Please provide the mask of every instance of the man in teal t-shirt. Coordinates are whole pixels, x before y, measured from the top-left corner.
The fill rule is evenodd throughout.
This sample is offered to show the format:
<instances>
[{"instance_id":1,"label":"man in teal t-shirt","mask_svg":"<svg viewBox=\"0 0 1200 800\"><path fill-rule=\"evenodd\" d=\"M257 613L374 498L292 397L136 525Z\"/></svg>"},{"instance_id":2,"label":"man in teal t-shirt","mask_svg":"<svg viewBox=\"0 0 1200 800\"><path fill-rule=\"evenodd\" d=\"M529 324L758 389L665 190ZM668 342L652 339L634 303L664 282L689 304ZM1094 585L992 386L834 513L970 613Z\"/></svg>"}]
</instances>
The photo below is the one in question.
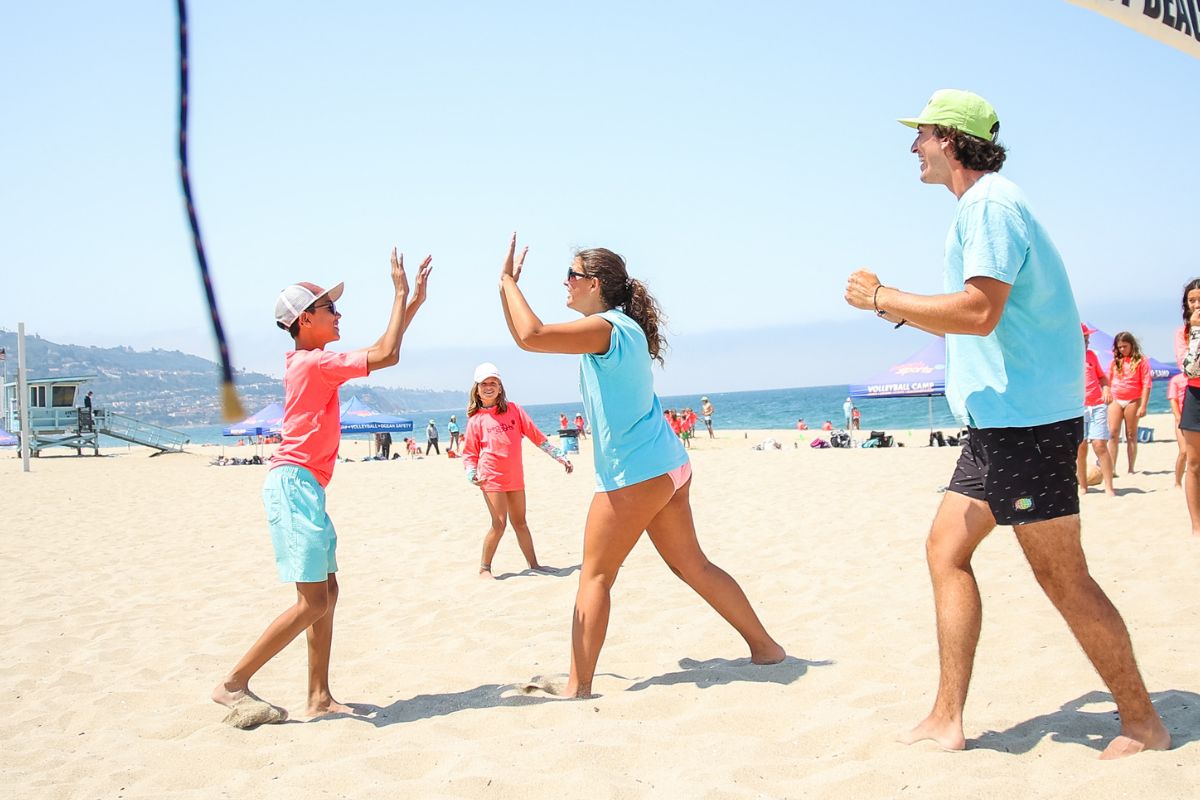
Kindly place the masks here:
<instances>
[{"instance_id":1,"label":"man in teal t-shirt","mask_svg":"<svg viewBox=\"0 0 1200 800\"><path fill-rule=\"evenodd\" d=\"M906 324L947 338L946 394L953 410L969 427L969 436L931 528L926 550L934 592L939 647L940 681L932 712L901 741L933 740L948 750L965 748L962 717L983 615L971 561L975 549L997 525L1011 525L1036 577L1066 621L1114 697L1121 720L1121 734L1106 747L1101 758L1118 758L1147 749L1169 749L1170 737L1151 702L1135 661L1128 632L1119 614L1090 575L1082 549L1075 461L1083 430L1082 344L1079 319L1062 260L1016 185L998 175L1007 154L995 140L1000 125L994 108L978 95L958 90L936 91L919 117L899 121L919 131L910 149L918 158L922 183L946 186L959 201L946 244L943 295L917 295L882 285L875 273L862 269L849 276L845 297L850 306L872 311L898 328Z\"/></svg>"}]
</instances>

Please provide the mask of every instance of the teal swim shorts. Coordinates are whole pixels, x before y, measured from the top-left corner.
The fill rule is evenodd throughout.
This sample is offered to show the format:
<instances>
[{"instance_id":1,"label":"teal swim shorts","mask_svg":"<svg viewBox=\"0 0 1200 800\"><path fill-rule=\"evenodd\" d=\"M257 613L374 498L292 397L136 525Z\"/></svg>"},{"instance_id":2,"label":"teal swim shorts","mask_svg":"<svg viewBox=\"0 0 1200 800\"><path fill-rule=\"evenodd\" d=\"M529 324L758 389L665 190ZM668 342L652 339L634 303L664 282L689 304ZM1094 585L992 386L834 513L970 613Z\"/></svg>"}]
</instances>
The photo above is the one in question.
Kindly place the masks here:
<instances>
[{"instance_id":1,"label":"teal swim shorts","mask_svg":"<svg viewBox=\"0 0 1200 800\"><path fill-rule=\"evenodd\" d=\"M337 572L336 556L337 536L332 522L325 509L326 493L309 470L295 465L285 464L271 469L267 475L262 492L280 580L284 582L312 583L326 581L329 574Z\"/></svg>"}]
</instances>

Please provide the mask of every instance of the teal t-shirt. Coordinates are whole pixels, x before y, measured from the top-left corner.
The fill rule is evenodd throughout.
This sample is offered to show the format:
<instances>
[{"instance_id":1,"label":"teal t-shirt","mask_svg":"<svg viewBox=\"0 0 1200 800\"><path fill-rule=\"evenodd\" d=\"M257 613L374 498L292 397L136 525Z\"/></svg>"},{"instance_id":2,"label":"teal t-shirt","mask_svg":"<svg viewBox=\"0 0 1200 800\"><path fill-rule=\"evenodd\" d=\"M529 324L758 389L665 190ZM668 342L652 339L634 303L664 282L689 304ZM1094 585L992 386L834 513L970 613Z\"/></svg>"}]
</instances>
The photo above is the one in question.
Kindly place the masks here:
<instances>
[{"instance_id":1,"label":"teal t-shirt","mask_svg":"<svg viewBox=\"0 0 1200 800\"><path fill-rule=\"evenodd\" d=\"M688 457L681 442L666 422L660 401L654 391L650 357L645 333L634 320L619 310L611 309L598 314L612 325L609 351L602 355L584 354L580 362L580 386L587 417L591 424L597 491L612 491L666 474L688 462Z\"/></svg>"},{"instance_id":2,"label":"teal t-shirt","mask_svg":"<svg viewBox=\"0 0 1200 800\"><path fill-rule=\"evenodd\" d=\"M1063 261L1046 232L1033 215L1019 187L995 173L987 173L961 197L946 242L944 288L947 293L963 291L967 278L989 277L1011 285L1011 291L997 327L987 336L947 334L946 395L953 413L965 423L978 428L1025 427L1051 423L1083 415L1082 363L1084 355L1079 316Z\"/></svg>"}]
</instances>

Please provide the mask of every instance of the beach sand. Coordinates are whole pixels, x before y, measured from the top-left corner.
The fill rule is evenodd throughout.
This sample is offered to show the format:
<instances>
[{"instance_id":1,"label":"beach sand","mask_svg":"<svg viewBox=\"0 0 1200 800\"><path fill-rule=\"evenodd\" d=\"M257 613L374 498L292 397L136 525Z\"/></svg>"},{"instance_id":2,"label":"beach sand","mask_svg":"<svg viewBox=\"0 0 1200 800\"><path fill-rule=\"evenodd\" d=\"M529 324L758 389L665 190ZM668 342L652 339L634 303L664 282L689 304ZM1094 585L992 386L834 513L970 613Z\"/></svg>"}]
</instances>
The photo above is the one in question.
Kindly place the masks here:
<instances>
[{"instance_id":1,"label":"beach sand","mask_svg":"<svg viewBox=\"0 0 1200 800\"><path fill-rule=\"evenodd\" d=\"M927 743L904 747L892 739L928 713L936 686L937 652L923 542L959 450L923 447L925 430L893 432L907 448L817 451L807 445L816 432L718 431L720 439L695 441L692 500L701 543L711 558L739 580L767 627L791 655L779 666L753 667L740 637L667 570L646 540L633 551L615 587L611 625L591 700L567 702L522 694L516 687L532 676L565 674L583 519L593 487L589 440L572 476L530 447L526 453L530 522L542 563L564 568L561 577L526 574L515 540L507 534L494 561L496 582L475 575L486 514L456 459L339 463L328 497L339 532L340 596L331 677L338 700L375 707L371 715L234 730L208 693L272 618L293 602L293 586L278 583L259 497L265 466L209 466L216 446L151 459L143 448L115 448L105 458L41 457L26 475L13 451L0 451L5 586L0 655L0 777L10 798L258 797L717 798L856 798L1195 797L1200 779L1200 541L1190 535L1182 492L1171 487L1175 448L1169 417L1153 417L1158 440L1140 448L1139 474L1117 478L1117 499L1093 491L1081 500L1085 545L1094 574L1122 612L1151 693L1175 740L1175 749L1111 763L1095 759L1119 728L1108 693L1029 573L1009 528L998 529L980 548L975 562L984 602L984 625L966 717L967 752L950 754ZM302 636L254 678L257 693L298 713L304 709L306 654ZM785 445L780 451L750 449L769 434ZM361 459L367 443L347 441L343 453Z\"/></svg>"}]
</instances>

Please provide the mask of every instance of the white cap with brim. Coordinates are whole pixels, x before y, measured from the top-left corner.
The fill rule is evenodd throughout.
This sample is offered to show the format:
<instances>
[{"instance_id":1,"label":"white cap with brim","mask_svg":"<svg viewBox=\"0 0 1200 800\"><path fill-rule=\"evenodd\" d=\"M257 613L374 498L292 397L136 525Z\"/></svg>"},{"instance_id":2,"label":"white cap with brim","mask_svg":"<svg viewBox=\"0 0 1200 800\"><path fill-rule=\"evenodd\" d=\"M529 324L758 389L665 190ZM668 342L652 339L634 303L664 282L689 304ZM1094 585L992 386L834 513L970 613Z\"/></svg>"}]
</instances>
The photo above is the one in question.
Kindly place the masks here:
<instances>
[{"instance_id":1,"label":"white cap with brim","mask_svg":"<svg viewBox=\"0 0 1200 800\"><path fill-rule=\"evenodd\" d=\"M484 362L477 366L474 372L473 381L477 384L485 380L490 377L494 377L500 380L500 374L498 368L492 362Z\"/></svg>"},{"instance_id":2,"label":"white cap with brim","mask_svg":"<svg viewBox=\"0 0 1200 800\"><path fill-rule=\"evenodd\" d=\"M289 286L280 292L275 305L275 319L278 326L286 330L294 323L305 310L313 305L323 297L328 297L331 302L336 302L341 296L344 290L344 283L340 282L328 290L309 282L301 282Z\"/></svg>"}]
</instances>

